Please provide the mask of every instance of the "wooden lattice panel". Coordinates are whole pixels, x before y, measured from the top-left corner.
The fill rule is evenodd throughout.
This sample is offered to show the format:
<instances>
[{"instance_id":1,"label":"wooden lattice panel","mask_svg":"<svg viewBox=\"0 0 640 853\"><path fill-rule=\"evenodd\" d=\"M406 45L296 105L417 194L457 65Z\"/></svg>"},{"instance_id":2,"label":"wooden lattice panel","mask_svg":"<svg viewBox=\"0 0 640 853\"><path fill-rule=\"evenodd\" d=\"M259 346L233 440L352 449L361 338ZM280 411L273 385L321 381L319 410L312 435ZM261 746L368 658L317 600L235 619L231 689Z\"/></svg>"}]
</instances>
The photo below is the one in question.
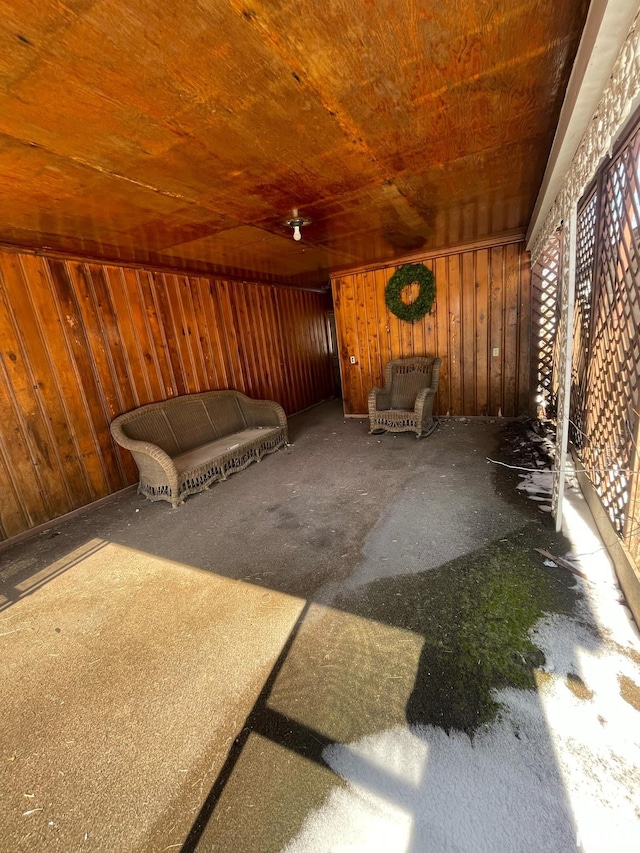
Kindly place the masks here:
<instances>
[{"instance_id":1,"label":"wooden lattice panel","mask_svg":"<svg viewBox=\"0 0 640 853\"><path fill-rule=\"evenodd\" d=\"M562 241L560 232L556 232L552 236L544 250L539 256L532 270L532 302L533 348L536 373L535 379L538 408L550 417L555 411L556 397L553 380L554 360L554 350L559 319L558 293L561 259L561 245Z\"/></svg>"},{"instance_id":2,"label":"wooden lattice panel","mask_svg":"<svg viewBox=\"0 0 640 853\"><path fill-rule=\"evenodd\" d=\"M597 204L598 198L595 190L582 208L577 221L577 243L572 368L569 438L579 451L583 448L586 430L585 420L591 312L595 252Z\"/></svg>"},{"instance_id":3,"label":"wooden lattice panel","mask_svg":"<svg viewBox=\"0 0 640 853\"><path fill-rule=\"evenodd\" d=\"M598 276L593 305L593 334L587 380L590 394L586 405L585 430L589 437L583 448L583 460L613 524L620 535L630 532L626 525L633 478L632 471L636 458L636 440L640 402L639 372L640 358L640 311L638 178L640 135L639 130L612 162L603 177L599 243L597 255Z\"/></svg>"}]
</instances>

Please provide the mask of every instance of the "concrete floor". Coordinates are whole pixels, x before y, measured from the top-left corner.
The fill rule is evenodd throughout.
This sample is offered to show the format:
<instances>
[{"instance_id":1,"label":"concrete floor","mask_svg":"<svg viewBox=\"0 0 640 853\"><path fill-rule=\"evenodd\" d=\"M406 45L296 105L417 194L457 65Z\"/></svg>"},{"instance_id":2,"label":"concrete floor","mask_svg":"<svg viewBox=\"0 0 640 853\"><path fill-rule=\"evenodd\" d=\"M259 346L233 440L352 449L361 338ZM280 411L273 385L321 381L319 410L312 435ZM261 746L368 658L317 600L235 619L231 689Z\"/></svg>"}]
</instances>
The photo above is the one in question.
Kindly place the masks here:
<instances>
[{"instance_id":1,"label":"concrete floor","mask_svg":"<svg viewBox=\"0 0 640 853\"><path fill-rule=\"evenodd\" d=\"M341 781L322 760L322 748L405 723L424 639L393 616L368 618L352 604L373 583L428 571L534 525L544 546L553 549L556 539L546 516L516 491L508 474L485 461L498 452L501 421L445 421L431 438L418 442L412 434L368 436L365 420L343 419L338 402L330 402L290 419L290 446L174 509L129 493L0 553L0 795L0 851L220 851L276 853L298 832L305 818Z\"/></svg>"}]
</instances>

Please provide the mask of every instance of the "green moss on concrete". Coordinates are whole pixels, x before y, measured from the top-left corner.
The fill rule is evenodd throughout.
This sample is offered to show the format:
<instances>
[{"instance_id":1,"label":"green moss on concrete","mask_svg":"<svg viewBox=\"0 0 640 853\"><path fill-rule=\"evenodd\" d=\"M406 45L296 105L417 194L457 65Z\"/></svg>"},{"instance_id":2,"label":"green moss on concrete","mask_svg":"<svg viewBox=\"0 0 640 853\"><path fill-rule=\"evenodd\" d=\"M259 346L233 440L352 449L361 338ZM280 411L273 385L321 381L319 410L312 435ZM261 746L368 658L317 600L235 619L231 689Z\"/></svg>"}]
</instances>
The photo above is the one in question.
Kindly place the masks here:
<instances>
[{"instance_id":1,"label":"green moss on concrete","mask_svg":"<svg viewBox=\"0 0 640 853\"><path fill-rule=\"evenodd\" d=\"M542 566L542 558L533 550L540 528L531 528L458 559L438 569L376 581L340 604L362 615L417 632L425 638L413 691L406 708L407 719L411 724L440 726L447 731L454 729L472 734L477 728L493 719L499 707L492 695L493 689L504 687L535 688L534 671L544 663L544 655L529 638L529 631L545 612L570 613L575 601L574 579L561 570L550 571ZM543 546L549 546L548 535Z\"/></svg>"}]
</instances>

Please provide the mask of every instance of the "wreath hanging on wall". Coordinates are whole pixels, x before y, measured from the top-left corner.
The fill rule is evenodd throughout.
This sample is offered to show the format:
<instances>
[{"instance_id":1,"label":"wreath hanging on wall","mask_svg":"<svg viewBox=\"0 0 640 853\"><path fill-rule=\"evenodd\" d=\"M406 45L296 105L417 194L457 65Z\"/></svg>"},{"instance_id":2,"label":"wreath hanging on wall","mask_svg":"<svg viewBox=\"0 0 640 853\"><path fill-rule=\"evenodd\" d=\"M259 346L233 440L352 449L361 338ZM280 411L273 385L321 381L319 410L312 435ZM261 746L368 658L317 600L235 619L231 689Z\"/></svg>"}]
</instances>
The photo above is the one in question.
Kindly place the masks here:
<instances>
[{"instance_id":1,"label":"wreath hanging on wall","mask_svg":"<svg viewBox=\"0 0 640 853\"><path fill-rule=\"evenodd\" d=\"M423 264L405 264L396 271L389 280L385 289L385 298L386 304L390 311L401 320L414 322L420 319L431 310L435 297L435 281L433 272ZM404 288L416 282L419 286L419 292L417 298L412 302L408 304L403 301L402 294Z\"/></svg>"}]
</instances>

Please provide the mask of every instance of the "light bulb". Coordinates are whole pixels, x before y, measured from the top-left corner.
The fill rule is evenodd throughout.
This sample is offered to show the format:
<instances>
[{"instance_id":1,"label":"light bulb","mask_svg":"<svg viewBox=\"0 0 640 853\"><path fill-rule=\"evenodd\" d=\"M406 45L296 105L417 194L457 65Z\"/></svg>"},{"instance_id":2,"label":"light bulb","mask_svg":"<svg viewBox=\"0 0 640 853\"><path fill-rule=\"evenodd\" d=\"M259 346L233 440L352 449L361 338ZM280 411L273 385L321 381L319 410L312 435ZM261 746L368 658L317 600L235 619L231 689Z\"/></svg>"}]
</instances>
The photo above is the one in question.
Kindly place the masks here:
<instances>
[{"instance_id":1,"label":"light bulb","mask_svg":"<svg viewBox=\"0 0 640 853\"><path fill-rule=\"evenodd\" d=\"M301 240L301 234L300 227L299 225L295 225L293 229L293 236L294 240L299 241Z\"/></svg>"}]
</instances>

